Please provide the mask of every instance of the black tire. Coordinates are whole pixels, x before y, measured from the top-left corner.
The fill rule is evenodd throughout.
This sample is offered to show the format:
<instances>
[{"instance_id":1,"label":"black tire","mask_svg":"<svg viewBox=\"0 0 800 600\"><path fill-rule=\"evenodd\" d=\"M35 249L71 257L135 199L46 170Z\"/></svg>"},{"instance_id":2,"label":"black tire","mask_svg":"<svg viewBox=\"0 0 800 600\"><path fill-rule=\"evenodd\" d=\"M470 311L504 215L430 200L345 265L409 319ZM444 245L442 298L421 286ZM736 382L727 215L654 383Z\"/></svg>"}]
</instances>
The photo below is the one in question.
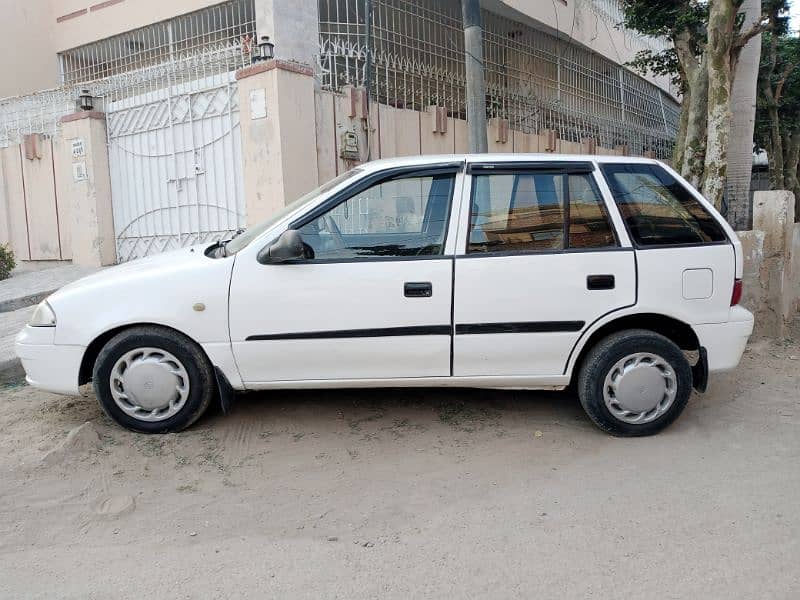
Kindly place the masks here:
<instances>
[{"instance_id":1,"label":"black tire","mask_svg":"<svg viewBox=\"0 0 800 600\"><path fill-rule=\"evenodd\" d=\"M164 433L180 431L190 426L201 417L208 408L216 394L216 382L212 366L201 348L190 338L171 329L155 326L137 326L123 331L111 338L100 351L93 368L93 388L103 410L113 420L120 425L133 431L144 433ZM164 420L151 422L143 421L125 413L116 403L111 392L110 376L115 363L127 352L139 348L157 348L169 352L182 363L189 377L189 393L185 403L179 412Z\"/></svg>"},{"instance_id":2,"label":"black tire","mask_svg":"<svg viewBox=\"0 0 800 600\"><path fill-rule=\"evenodd\" d=\"M582 405L587 414L599 428L614 436L629 437L653 435L661 431L677 419L684 409L691 394L693 382L691 368L685 356L678 346L666 337L648 330L632 329L615 333L599 341L587 354L581 366L577 382L577 390ZM666 412L651 422L640 424L629 423L615 417L605 404L603 387L606 377L617 362L629 355L641 352L646 352L661 356L674 370L677 382L677 390L674 400Z\"/></svg>"}]
</instances>

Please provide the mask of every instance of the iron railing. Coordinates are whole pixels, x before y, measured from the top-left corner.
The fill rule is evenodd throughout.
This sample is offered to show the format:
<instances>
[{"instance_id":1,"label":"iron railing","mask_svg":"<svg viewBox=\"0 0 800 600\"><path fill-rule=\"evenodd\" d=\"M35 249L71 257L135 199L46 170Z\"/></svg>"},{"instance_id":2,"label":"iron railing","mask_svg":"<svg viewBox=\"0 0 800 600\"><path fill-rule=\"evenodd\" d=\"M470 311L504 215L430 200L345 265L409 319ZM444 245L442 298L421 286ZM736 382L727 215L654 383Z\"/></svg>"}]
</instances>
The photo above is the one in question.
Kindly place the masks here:
<instances>
[{"instance_id":1,"label":"iron railing","mask_svg":"<svg viewBox=\"0 0 800 600\"><path fill-rule=\"evenodd\" d=\"M528 133L550 128L558 131L561 139L578 142L585 138L594 138L600 146L626 145L635 155L650 151L660 158L670 157L677 128L679 104L666 92L622 66L564 38L558 37L485 10L483 14L488 116L508 119L512 128ZM320 0L320 50L317 73L323 88L336 91L345 86L369 86L371 97L383 104L422 111L429 105L443 106L456 118L466 118L463 30L458 0L372 0L371 17L367 28L367 3L359 0Z\"/></svg>"},{"instance_id":2,"label":"iron railing","mask_svg":"<svg viewBox=\"0 0 800 600\"><path fill-rule=\"evenodd\" d=\"M205 48L241 45L246 48L255 43L255 13L254 0L230 0L230 1L133 30L69 50L59 54L61 83L68 85L97 80L131 71L136 71L155 65L173 62L181 57L192 55Z\"/></svg>"},{"instance_id":3,"label":"iron railing","mask_svg":"<svg viewBox=\"0 0 800 600\"><path fill-rule=\"evenodd\" d=\"M60 54L62 84L58 88L0 100L0 147L20 142L26 134L56 135L62 116L75 112L77 96L86 90L95 98L97 107L126 98L133 98L143 101L160 97L165 89L175 85L187 90L211 87L227 82L227 73L250 65L255 35L254 0L231 0L224 3L102 40Z\"/></svg>"}]
</instances>

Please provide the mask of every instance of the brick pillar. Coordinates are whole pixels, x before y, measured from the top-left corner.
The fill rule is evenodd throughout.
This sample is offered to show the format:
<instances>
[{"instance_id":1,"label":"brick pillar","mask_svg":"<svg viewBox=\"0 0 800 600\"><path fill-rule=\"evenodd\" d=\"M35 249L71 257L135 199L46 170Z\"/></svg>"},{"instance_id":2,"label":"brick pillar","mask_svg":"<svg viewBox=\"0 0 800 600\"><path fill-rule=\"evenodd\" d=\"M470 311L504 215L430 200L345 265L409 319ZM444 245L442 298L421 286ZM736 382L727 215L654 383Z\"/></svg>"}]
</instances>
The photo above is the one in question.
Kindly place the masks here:
<instances>
[{"instance_id":1,"label":"brick pillar","mask_svg":"<svg viewBox=\"0 0 800 600\"><path fill-rule=\"evenodd\" d=\"M273 60L240 70L236 75L239 85L244 181L248 224L258 223L288 203L318 186L314 81L312 69L295 63Z\"/></svg>"},{"instance_id":2,"label":"brick pillar","mask_svg":"<svg viewBox=\"0 0 800 600\"><path fill-rule=\"evenodd\" d=\"M68 115L62 118L62 135L66 143L59 145L60 158L54 163L62 166L55 175L61 202L67 202L70 220L72 260L74 264L99 267L114 264L116 260L116 252L111 195L105 115L101 112L89 111Z\"/></svg>"}]
</instances>

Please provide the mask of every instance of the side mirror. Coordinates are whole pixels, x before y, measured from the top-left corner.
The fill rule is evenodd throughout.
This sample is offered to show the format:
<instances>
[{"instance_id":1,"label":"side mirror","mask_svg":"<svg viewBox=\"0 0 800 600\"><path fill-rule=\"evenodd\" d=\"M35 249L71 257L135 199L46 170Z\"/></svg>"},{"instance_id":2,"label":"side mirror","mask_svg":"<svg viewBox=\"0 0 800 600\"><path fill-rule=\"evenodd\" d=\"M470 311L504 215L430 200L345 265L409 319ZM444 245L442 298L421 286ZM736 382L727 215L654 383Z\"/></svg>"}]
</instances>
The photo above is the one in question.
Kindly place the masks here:
<instances>
[{"instance_id":1,"label":"side mirror","mask_svg":"<svg viewBox=\"0 0 800 600\"><path fill-rule=\"evenodd\" d=\"M270 245L263 248L258 254L257 259L260 264L277 264L297 260L301 260L305 258L305 251L302 237L298 231L290 229L285 231Z\"/></svg>"}]
</instances>

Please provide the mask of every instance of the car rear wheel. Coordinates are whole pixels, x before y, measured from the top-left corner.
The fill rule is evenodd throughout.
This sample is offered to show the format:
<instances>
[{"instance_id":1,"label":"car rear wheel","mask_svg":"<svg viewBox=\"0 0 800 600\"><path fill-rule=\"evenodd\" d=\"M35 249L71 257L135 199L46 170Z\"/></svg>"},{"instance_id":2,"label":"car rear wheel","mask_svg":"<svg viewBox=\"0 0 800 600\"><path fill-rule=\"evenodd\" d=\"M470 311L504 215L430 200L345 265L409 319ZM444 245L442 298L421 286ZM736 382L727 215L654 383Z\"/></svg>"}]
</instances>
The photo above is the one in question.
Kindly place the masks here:
<instances>
[{"instance_id":1,"label":"car rear wheel","mask_svg":"<svg viewBox=\"0 0 800 600\"><path fill-rule=\"evenodd\" d=\"M577 385L580 401L588 415L598 427L615 436L643 436L658 433L674 421L681 413L687 404L692 388L692 370L680 348L667 338L652 331L636 329L618 332L603 339L587 354L581 368Z\"/></svg>"},{"instance_id":2,"label":"car rear wheel","mask_svg":"<svg viewBox=\"0 0 800 600\"><path fill-rule=\"evenodd\" d=\"M122 426L135 431L147 433L176 432L190 426L206 411L214 396L215 391L213 370L201 348L186 336L169 329L151 326L143 326L125 330L110 339L100 352L94 366L93 385L97 398L107 415Z\"/></svg>"}]
</instances>

